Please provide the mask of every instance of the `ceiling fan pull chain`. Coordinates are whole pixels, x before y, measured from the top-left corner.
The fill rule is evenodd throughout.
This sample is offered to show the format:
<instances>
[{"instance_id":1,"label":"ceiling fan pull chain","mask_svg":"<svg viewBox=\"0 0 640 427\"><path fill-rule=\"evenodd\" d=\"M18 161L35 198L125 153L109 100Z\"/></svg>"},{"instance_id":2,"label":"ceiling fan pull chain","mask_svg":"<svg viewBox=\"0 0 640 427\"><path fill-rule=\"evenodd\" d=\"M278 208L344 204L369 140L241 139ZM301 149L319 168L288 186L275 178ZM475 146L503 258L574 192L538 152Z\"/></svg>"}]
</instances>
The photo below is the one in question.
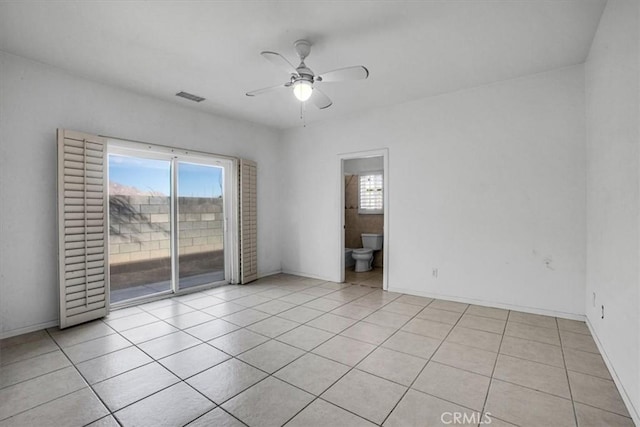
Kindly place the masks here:
<instances>
[{"instance_id":1,"label":"ceiling fan pull chain","mask_svg":"<svg viewBox=\"0 0 640 427\"><path fill-rule=\"evenodd\" d=\"M306 127L306 114L305 116L306 108L306 102L301 102L300 105L300 111L301 116L300 117L303 122L303 127L307 128Z\"/></svg>"}]
</instances>

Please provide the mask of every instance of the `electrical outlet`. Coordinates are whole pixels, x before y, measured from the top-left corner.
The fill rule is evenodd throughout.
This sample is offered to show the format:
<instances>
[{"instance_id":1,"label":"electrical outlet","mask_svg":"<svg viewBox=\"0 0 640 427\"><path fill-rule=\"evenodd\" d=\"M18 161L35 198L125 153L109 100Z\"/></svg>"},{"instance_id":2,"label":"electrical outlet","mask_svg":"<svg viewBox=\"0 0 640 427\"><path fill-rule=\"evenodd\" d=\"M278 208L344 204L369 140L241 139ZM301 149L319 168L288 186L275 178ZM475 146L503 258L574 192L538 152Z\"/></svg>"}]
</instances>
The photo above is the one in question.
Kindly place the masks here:
<instances>
[{"instance_id":1,"label":"electrical outlet","mask_svg":"<svg viewBox=\"0 0 640 427\"><path fill-rule=\"evenodd\" d=\"M438 276L438 270L439 269L435 268L432 270L432 274L434 278L437 278Z\"/></svg>"},{"instance_id":2,"label":"electrical outlet","mask_svg":"<svg viewBox=\"0 0 640 427\"><path fill-rule=\"evenodd\" d=\"M593 292L593 298L592 303L593 307L596 307L596 294L597 293Z\"/></svg>"},{"instance_id":3,"label":"electrical outlet","mask_svg":"<svg viewBox=\"0 0 640 427\"><path fill-rule=\"evenodd\" d=\"M605 307L603 304L601 307L601 319L604 319L605 315Z\"/></svg>"}]
</instances>

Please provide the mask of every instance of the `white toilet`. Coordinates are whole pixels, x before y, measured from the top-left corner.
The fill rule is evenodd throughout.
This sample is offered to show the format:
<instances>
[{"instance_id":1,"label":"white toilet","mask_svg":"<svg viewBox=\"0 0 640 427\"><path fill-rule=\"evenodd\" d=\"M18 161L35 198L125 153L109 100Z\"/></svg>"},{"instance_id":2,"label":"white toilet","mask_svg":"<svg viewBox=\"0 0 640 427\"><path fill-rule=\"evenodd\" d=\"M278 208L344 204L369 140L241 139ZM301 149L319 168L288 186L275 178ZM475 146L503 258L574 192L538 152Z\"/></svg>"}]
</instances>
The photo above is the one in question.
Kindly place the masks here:
<instances>
[{"instance_id":1,"label":"white toilet","mask_svg":"<svg viewBox=\"0 0 640 427\"><path fill-rule=\"evenodd\" d=\"M383 245L383 234L377 234L363 233L361 235L363 248L353 249L352 256L356 262L355 267L355 272L365 272L372 269L373 254L375 250L381 250Z\"/></svg>"}]
</instances>

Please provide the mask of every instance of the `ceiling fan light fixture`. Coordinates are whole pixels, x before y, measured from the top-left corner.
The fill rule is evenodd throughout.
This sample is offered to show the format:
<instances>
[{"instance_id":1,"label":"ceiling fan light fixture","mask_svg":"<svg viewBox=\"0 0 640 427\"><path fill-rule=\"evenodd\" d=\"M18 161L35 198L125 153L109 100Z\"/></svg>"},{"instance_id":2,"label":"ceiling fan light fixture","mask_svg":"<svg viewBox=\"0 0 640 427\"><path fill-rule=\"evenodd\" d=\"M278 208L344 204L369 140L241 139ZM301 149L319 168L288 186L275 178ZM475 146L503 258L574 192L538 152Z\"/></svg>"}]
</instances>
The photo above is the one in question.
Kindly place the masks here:
<instances>
[{"instance_id":1,"label":"ceiling fan light fixture","mask_svg":"<svg viewBox=\"0 0 640 427\"><path fill-rule=\"evenodd\" d=\"M309 100L320 110L326 109L332 105L331 99L319 88L314 87L314 83L326 82L330 83L366 79L370 74L365 66L353 66L332 70L317 76L304 62L310 52L311 44L308 40L299 40L294 43L295 50L300 60L300 64L296 67L279 53L270 51L262 51L261 56L287 73L289 79L282 84L248 92L247 96L251 97L276 90L292 89L296 99L303 103ZM305 104L301 104L301 117L304 109Z\"/></svg>"},{"instance_id":2,"label":"ceiling fan light fixture","mask_svg":"<svg viewBox=\"0 0 640 427\"><path fill-rule=\"evenodd\" d=\"M293 92L295 96L299 101L304 102L308 100L311 96L313 91L313 87L311 82L304 80L297 80L293 85Z\"/></svg>"}]
</instances>

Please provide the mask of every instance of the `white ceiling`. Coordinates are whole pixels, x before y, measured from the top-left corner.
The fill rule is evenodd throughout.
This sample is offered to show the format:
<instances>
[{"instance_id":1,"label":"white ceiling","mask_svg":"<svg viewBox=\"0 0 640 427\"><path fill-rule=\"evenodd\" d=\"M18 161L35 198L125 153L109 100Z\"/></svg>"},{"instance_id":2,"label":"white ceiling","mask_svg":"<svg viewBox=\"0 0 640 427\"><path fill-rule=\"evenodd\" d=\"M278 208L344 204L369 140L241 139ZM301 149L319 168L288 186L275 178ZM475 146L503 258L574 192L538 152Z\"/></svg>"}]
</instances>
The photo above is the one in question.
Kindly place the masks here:
<instances>
[{"instance_id":1,"label":"white ceiling","mask_svg":"<svg viewBox=\"0 0 640 427\"><path fill-rule=\"evenodd\" d=\"M314 43L306 64L317 73L350 65L365 65L371 72L369 80L346 83L324 83L323 89L334 101L333 107L320 111L309 105L306 114L307 122L340 117L356 112L580 63L585 60L606 0L449 0L445 1L194 1L158 2L148 1L50 2L0 1L0 49L59 67L88 78L224 116L244 119L279 128L301 126L299 104L288 90L252 98L244 96L246 91L283 83L288 76L258 55L261 50L275 50L295 62L292 42L305 37ZM182 90L206 97L207 101L197 104L175 97L175 93Z\"/></svg>"}]
</instances>

